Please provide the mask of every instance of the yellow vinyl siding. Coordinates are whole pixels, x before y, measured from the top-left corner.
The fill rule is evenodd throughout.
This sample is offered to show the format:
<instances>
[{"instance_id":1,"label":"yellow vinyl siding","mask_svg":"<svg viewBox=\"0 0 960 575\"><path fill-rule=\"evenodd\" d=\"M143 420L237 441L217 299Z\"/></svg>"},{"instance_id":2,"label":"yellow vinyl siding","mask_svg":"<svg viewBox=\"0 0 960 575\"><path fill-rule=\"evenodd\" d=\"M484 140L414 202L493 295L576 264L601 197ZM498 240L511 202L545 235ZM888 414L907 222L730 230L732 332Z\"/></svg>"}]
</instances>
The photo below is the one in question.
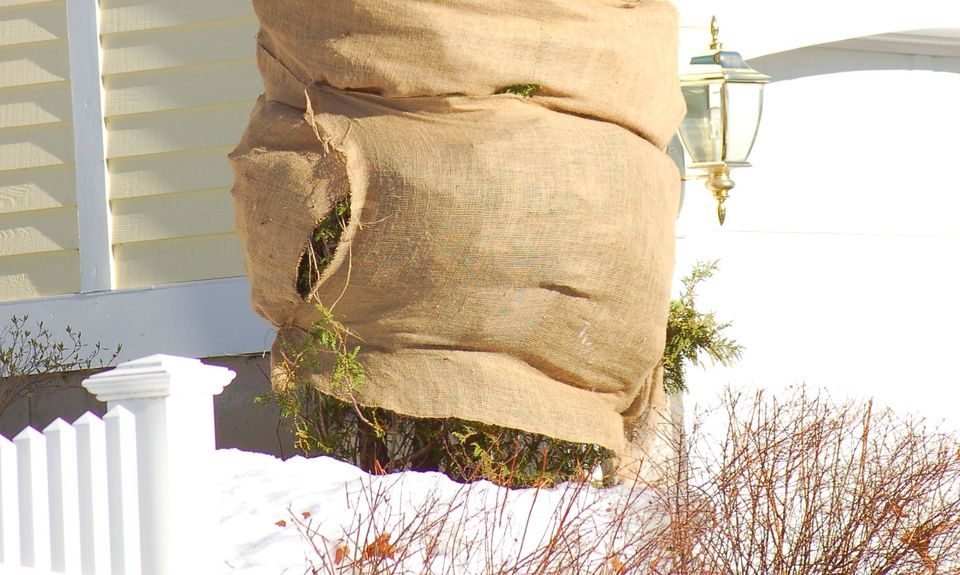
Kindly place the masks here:
<instances>
[{"instance_id":1,"label":"yellow vinyl siding","mask_svg":"<svg viewBox=\"0 0 960 575\"><path fill-rule=\"evenodd\" d=\"M6 8L15 6L19 6L29 4L38 4L37 0L0 0L0 8Z\"/></svg>"},{"instance_id":2,"label":"yellow vinyl siding","mask_svg":"<svg viewBox=\"0 0 960 575\"><path fill-rule=\"evenodd\" d=\"M0 130L0 171L25 169L60 165L73 162L73 138L72 125L66 121L61 123L9 128Z\"/></svg>"},{"instance_id":3,"label":"yellow vinyl siding","mask_svg":"<svg viewBox=\"0 0 960 575\"><path fill-rule=\"evenodd\" d=\"M62 0L50 2L0 0L0 302L78 292L80 285L72 119L66 16L66 5Z\"/></svg>"},{"instance_id":4,"label":"yellow vinyl siding","mask_svg":"<svg viewBox=\"0 0 960 575\"><path fill-rule=\"evenodd\" d=\"M166 239L215 233L222 234L234 232L233 203L229 190L217 190L115 200L112 205L113 211L113 240L115 244Z\"/></svg>"},{"instance_id":5,"label":"yellow vinyl siding","mask_svg":"<svg viewBox=\"0 0 960 575\"><path fill-rule=\"evenodd\" d=\"M67 37L67 28L65 15L65 4L61 1L37 3L30 6L13 10L7 10L5 14L0 14L0 36L4 45L8 46L62 39Z\"/></svg>"},{"instance_id":6,"label":"yellow vinyl siding","mask_svg":"<svg viewBox=\"0 0 960 575\"><path fill-rule=\"evenodd\" d=\"M0 214L4 214L70 206L75 206L75 173L73 165L61 165L45 168L0 172Z\"/></svg>"},{"instance_id":7,"label":"yellow vinyl siding","mask_svg":"<svg viewBox=\"0 0 960 575\"><path fill-rule=\"evenodd\" d=\"M115 159L110 160L111 185L111 198L115 200L134 197L213 189L232 182L232 172L228 162L223 160L234 146L232 145L223 147L174 153L158 154Z\"/></svg>"},{"instance_id":8,"label":"yellow vinyl siding","mask_svg":"<svg viewBox=\"0 0 960 575\"><path fill-rule=\"evenodd\" d=\"M105 79L106 99L106 115L111 116L224 104L232 102L251 102L263 91L262 83L258 74L252 73L250 61L231 61L197 66L158 70L109 76Z\"/></svg>"},{"instance_id":9,"label":"yellow vinyl siding","mask_svg":"<svg viewBox=\"0 0 960 575\"><path fill-rule=\"evenodd\" d=\"M185 25L202 22L254 17L252 3L246 0L167 0L148 2L141 0L103 0L101 4L101 33L111 34Z\"/></svg>"},{"instance_id":10,"label":"yellow vinyl siding","mask_svg":"<svg viewBox=\"0 0 960 575\"><path fill-rule=\"evenodd\" d=\"M8 128L70 121L72 115L70 85L68 81L44 84L0 89L0 129Z\"/></svg>"},{"instance_id":11,"label":"yellow vinyl siding","mask_svg":"<svg viewBox=\"0 0 960 575\"><path fill-rule=\"evenodd\" d=\"M103 73L107 75L203 64L214 62L253 58L255 54L255 37L259 27L255 18L248 18L239 20L178 28L166 28L133 33L102 36L103 60Z\"/></svg>"},{"instance_id":12,"label":"yellow vinyl siding","mask_svg":"<svg viewBox=\"0 0 960 575\"><path fill-rule=\"evenodd\" d=\"M233 204L229 191L233 178L226 156L240 138L256 97L263 91L255 63L255 38L258 26L249 2L234 0L172 0L148 3L137 0L105 0L101 2L104 87L114 260L120 289L244 275L241 253L234 229Z\"/></svg>"},{"instance_id":13,"label":"yellow vinyl siding","mask_svg":"<svg viewBox=\"0 0 960 575\"><path fill-rule=\"evenodd\" d=\"M1 45L2 55L0 57L0 88L61 81L69 81L69 64L67 43L65 39L39 43L9 46Z\"/></svg>"},{"instance_id":14,"label":"yellow vinyl siding","mask_svg":"<svg viewBox=\"0 0 960 575\"><path fill-rule=\"evenodd\" d=\"M118 266L118 283L127 288L133 288L190 281L200 278L214 278L231 277L237 275L236 270L244 270L239 241L235 234L228 234L181 238L164 241L131 243L114 246L116 260L124 262L122 266Z\"/></svg>"},{"instance_id":15,"label":"yellow vinyl siding","mask_svg":"<svg viewBox=\"0 0 960 575\"><path fill-rule=\"evenodd\" d=\"M0 257L18 255L69 250L74 250L78 248L77 220L75 210L72 208L51 209L0 215Z\"/></svg>"},{"instance_id":16,"label":"yellow vinyl siding","mask_svg":"<svg viewBox=\"0 0 960 575\"><path fill-rule=\"evenodd\" d=\"M108 159L206 148L230 146L238 141L249 118L251 102L223 105L108 118L107 127L109 134L107 151Z\"/></svg>"},{"instance_id":17,"label":"yellow vinyl siding","mask_svg":"<svg viewBox=\"0 0 960 575\"><path fill-rule=\"evenodd\" d=\"M0 257L0 301L31 299L80 292L80 282L79 257L77 251L62 251L24 256Z\"/></svg>"}]
</instances>

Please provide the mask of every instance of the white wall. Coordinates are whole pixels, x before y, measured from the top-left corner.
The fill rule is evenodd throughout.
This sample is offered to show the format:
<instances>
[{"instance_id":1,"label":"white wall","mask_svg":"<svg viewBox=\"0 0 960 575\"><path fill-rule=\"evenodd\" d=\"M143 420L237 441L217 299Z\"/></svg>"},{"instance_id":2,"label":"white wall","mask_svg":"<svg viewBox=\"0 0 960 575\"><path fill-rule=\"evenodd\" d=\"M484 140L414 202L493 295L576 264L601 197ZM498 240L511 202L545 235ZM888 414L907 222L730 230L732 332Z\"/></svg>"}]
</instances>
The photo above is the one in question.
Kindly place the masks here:
<instances>
[{"instance_id":1,"label":"white wall","mask_svg":"<svg viewBox=\"0 0 960 575\"><path fill-rule=\"evenodd\" d=\"M700 182L688 182L684 209L679 222L678 277L699 259L721 259L721 271L703 288L702 308L717 310L719 318L733 320L732 333L748 350L737 368L693 372L691 403L711 401L724 383L757 385L777 389L798 382L825 387L838 395L875 396L887 405L960 424L960 372L957 367L960 279L960 224L960 186L950 169L956 164L956 135L960 133L960 117L955 112L956 95L960 92L960 74L916 71L869 71L819 76L769 84L759 137L751 159L755 167L733 171L737 184L729 201L727 223L722 229L715 223L714 203Z\"/></svg>"},{"instance_id":2,"label":"white wall","mask_svg":"<svg viewBox=\"0 0 960 575\"><path fill-rule=\"evenodd\" d=\"M738 50L747 59L801 47L896 31L951 28L960 28L960 3L941 0L916 0L906 3L889 0L808 0L801 3L763 2L756 0L673 0L681 12L681 25L692 26L702 23L704 39L709 40L707 29L712 14L718 17L721 29L721 38L726 48Z\"/></svg>"}]
</instances>

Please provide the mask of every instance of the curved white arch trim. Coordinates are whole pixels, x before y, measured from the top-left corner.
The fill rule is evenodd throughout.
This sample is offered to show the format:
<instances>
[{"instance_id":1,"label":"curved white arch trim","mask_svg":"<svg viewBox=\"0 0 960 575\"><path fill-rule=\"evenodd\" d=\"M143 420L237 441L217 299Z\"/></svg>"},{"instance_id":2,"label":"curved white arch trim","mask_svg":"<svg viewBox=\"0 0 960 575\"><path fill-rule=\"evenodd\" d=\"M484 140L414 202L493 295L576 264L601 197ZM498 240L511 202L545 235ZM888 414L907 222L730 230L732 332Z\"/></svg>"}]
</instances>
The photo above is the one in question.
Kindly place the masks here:
<instances>
[{"instance_id":1,"label":"curved white arch trim","mask_svg":"<svg viewBox=\"0 0 960 575\"><path fill-rule=\"evenodd\" d=\"M867 70L924 70L955 73L960 73L960 28L953 30L939 30L939 35L920 32L886 34L800 48L753 58L748 61L750 66L772 77L772 81L780 81L803 77L834 73Z\"/></svg>"}]
</instances>

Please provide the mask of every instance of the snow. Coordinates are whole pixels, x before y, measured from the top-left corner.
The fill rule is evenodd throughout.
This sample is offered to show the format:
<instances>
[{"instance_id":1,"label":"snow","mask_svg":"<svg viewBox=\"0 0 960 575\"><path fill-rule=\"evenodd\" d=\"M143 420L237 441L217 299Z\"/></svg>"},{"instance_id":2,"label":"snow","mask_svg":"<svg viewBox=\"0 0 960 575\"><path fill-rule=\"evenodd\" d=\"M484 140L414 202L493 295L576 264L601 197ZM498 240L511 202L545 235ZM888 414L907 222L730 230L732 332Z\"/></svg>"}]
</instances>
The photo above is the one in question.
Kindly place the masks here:
<instances>
[{"instance_id":1,"label":"snow","mask_svg":"<svg viewBox=\"0 0 960 575\"><path fill-rule=\"evenodd\" d=\"M381 555L384 573L483 574L499 567L521 564L549 544L554 533L564 533L564 549L577 553L584 572L593 572L618 553L628 553L656 523L653 496L625 486L602 489L582 484L565 484L552 489L508 489L486 482L459 484L438 473L408 472L374 477L348 464L325 457L306 459L298 456L284 461L269 455L233 450L218 450L214 462L220 495L217 504L225 574L335 573L366 556ZM339 550L342 555L340 564L334 565Z\"/></svg>"}]
</instances>

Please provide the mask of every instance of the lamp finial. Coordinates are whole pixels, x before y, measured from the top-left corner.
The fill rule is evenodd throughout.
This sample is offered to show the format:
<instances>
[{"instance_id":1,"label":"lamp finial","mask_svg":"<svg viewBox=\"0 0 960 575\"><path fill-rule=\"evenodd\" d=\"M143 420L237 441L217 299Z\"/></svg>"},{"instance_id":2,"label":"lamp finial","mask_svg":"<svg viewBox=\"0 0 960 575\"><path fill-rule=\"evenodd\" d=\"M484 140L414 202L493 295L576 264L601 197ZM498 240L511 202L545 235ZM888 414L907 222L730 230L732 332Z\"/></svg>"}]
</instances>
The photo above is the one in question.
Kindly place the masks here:
<instances>
[{"instance_id":1,"label":"lamp finial","mask_svg":"<svg viewBox=\"0 0 960 575\"><path fill-rule=\"evenodd\" d=\"M712 40L710 46L710 50L719 50L722 48L722 44L719 40L719 27L717 17L714 15L711 20L711 30Z\"/></svg>"},{"instance_id":2,"label":"lamp finial","mask_svg":"<svg viewBox=\"0 0 960 575\"><path fill-rule=\"evenodd\" d=\"M721 226L724 224L726 216L726 209L725 202L729 195L729 191L735 187L735 183L729 176L730 168L725 165L710 170L706 186L712 193L717 202L717 216Z\"/></svg>"}]
</instances>

